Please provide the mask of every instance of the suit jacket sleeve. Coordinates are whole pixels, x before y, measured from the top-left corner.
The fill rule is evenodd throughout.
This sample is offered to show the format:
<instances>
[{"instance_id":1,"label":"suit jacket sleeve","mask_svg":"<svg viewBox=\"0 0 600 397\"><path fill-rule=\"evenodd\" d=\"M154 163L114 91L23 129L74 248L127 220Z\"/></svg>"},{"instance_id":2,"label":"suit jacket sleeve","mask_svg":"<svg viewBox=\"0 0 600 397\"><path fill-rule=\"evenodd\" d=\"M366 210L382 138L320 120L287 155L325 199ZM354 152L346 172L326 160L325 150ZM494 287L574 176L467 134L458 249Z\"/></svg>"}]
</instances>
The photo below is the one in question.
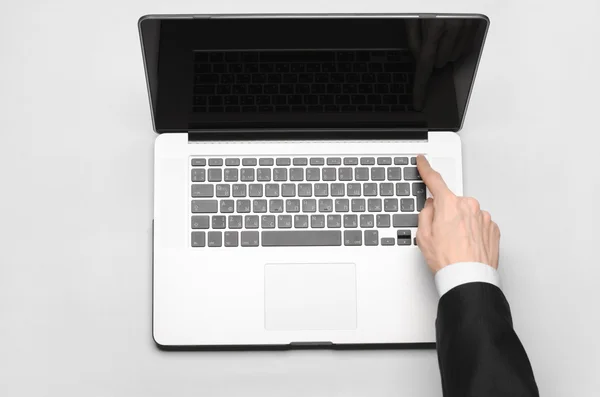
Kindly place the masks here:
<instances>
[{"instance_id":1,"label":"suit jacket sleeve","mask_svg":"<svg viewBox=\"0 0 600 397\"><path fill-rule=\"evenodd\" d=\"M481 282L475 282L461 285L447 292L440 299L436 324L437 349L444 397L528 397L539 396L537 387L528 357L514 330L509 306L501 290L494 285Z\"/></svg>"}]
</instances>

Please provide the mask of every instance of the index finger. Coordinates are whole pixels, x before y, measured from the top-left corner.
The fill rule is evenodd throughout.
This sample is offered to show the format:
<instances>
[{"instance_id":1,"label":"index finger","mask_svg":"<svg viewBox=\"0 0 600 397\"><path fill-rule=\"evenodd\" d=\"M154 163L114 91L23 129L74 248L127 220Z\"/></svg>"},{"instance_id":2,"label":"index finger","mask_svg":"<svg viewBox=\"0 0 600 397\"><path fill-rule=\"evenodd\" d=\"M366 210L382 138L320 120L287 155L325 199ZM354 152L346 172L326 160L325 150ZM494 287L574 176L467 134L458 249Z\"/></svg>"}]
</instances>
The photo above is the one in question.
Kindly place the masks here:
<instances>
[{"instance_id":1,"label":"index finger","mask_svg":"<svg viewBox=\"0 0 600 397\"><path fill-rule=\"evenodd\" d=\"M451 195L454 194L450 191L442 177L439 173L432 168L428 160L422 155L418 155L417 160L417 167L422 179L426 185L429 190L435 198L443 197L449 194Z\"/></svg>"}]
</instances>

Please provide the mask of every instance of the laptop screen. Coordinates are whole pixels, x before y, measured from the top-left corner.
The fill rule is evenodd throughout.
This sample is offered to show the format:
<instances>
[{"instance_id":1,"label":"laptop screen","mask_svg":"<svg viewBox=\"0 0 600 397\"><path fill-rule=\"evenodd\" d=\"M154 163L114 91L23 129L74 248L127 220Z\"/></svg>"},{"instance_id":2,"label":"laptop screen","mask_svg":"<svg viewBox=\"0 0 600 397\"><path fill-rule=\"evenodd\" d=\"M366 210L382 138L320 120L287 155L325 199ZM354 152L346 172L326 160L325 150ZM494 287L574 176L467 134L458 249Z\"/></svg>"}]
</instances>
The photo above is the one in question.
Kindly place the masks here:
<instances>
[{"instance_id":1,"label":"laptop screen","mask_svg":"<svg viewBox=\"0 0 600 397\"><path fill-rule=\"evenodd\" d=\"M156 132L250 130L258 128L266 130L320 128L325 129L401 129L458 130L462 124L488 25L486 17L430 17L412 18L399 16L247 17L148 17L141 20L140 31L155 128Z\"/></svg>"}]
</instances>

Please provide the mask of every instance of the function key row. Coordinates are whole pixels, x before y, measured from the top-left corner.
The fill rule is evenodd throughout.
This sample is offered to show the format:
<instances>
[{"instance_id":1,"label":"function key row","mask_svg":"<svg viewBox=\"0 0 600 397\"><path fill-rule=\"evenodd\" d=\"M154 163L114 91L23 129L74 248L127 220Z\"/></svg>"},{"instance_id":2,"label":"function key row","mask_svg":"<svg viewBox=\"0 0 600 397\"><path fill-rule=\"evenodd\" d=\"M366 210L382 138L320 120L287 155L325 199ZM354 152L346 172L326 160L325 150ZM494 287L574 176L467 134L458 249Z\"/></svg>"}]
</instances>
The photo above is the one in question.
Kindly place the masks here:
<instances>
[{"instance_id":1,"label":"function key row","mask_svg":"<svg viewBox=\"0 0 600 397\"><path fill-rule=\"evenodd\" d=\"M326 165L334 166L341 165L409 165L409 157L360 157L347 157L342 159L341 157L331 157L327 158L319 157L303 158L278 158L274 160L273 158L243 158L240 162L240 158L209 158L208 163L206 158L195 158L191 160L192 167L215 166L247 166L271 166L275 165L280 166L305 166L309 164L313 166ZM416 157L410 157L410 164L416 165Z\"/></svg>"}]
</instances>

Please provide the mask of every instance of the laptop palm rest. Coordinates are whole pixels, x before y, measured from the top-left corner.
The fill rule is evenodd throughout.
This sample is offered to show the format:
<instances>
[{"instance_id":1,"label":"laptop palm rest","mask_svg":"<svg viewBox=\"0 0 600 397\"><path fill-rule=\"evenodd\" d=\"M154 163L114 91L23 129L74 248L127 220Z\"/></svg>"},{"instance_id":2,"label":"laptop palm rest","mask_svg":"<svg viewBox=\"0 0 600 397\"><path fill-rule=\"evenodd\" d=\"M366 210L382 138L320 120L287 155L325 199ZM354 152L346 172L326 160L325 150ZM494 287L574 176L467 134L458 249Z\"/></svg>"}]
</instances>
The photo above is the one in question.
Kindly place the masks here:
<instances>
[{"instance_id":1,"label":"laptop palm rest","mask_svg":"<svg viewBox=\"0 0 600 397\"><path fill-rule=\"evenodd\" d=\"M354 263L280 263L278 264L266 264L264 269L265 281L265 329L270 330L346 330L357 329L356 282L356 268Z\"/></svg>"}]
</instances>

